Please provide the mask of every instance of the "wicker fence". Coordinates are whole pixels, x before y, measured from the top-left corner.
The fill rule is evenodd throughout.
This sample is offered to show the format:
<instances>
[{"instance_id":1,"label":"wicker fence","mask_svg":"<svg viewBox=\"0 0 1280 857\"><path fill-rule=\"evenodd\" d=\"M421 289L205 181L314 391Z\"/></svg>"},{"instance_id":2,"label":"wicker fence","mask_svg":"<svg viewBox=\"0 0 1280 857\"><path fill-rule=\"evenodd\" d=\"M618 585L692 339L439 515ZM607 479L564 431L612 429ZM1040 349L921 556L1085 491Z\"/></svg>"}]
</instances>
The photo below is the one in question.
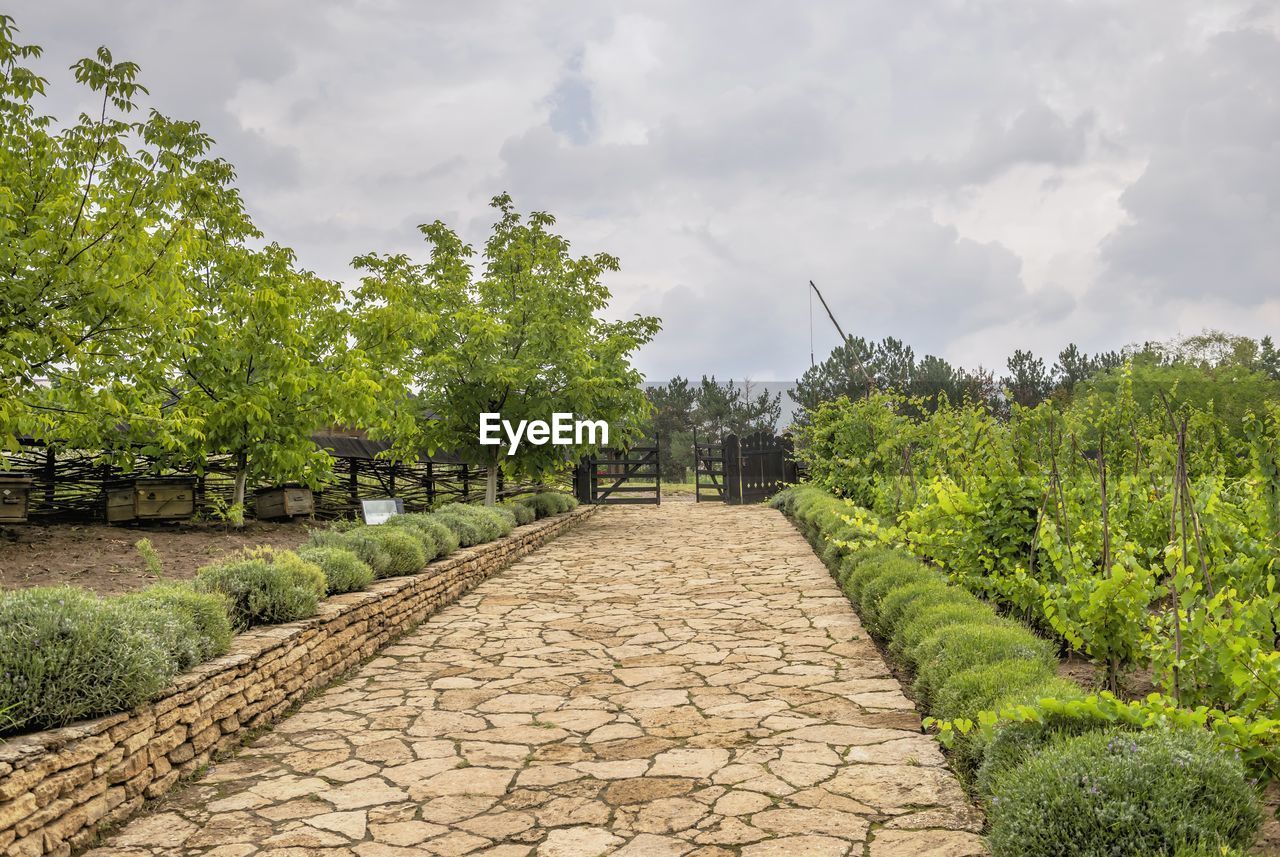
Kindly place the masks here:
<instances>
[{"instance_id":1,"label":"wicker fence","mask_svg":"<svg viewBox=\"0 0 1280 857\"><path fill-rule=\"evenodd\" d=\"M29 520L101 521L105 519L105 489L112 484L135 476L190 476L196 479L195 503L197 515L208 515L232 503L235 465L230 455L210 458L200 466L161 466L154 458L136 455L131 468L108 463L98 451L70 450L27 440L18 453L4 453L9 472L30 475ZM356 516L362 500L393 497L401 499L407 511L425 511L450 501L469 501L484 496L485 470L445 454L412 461L395 461L381 456L387 445L358 436L326 433L315 437L317 444L328 451L332 460L332 473L315 490L315 516L326 519ZM506 484L499 479L500 496L509 496L529 491L531 486ZM253 515L252 485L246 500L246 514Z\"/></svg>"}]
</instances>

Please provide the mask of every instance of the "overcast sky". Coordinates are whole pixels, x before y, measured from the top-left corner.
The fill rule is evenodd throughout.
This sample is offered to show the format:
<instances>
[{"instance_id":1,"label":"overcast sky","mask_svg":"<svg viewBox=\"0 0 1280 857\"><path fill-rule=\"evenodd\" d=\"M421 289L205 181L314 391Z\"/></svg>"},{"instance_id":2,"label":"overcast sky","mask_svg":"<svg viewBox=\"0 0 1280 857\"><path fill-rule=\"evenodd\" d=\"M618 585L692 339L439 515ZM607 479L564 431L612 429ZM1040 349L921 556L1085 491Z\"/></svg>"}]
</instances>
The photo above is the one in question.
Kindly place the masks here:
<instances>
[{"instance_id":1,"label":"overcast sky","mask_svg":"<svg viewBox=\"0 0 1280 857\"><path fill-rule=\"evenodd\" d=\"M485 238L492 195L509 190L522 210L550 210L577 251L616 253L624 268L610 278L616 314L659 314L665 331L638 359L646 374L792 379L809 365L809 278L823 288L845 331L875 338L891 335L966 365L996 366L1019 346L1051 357L1070 340L1090 351L1215 327L1255 336L1280 332L1280 0L1078 0L1074 2L598 2L58 2L8 3L26 42L44 45L49 113L66 118L82 106L66 66L102 44L140 64L153 106L170 115L201 120L239 171L241 190L260 227L323 276L351 281L350 257L369 251L425 252L415 225L440 217L476 244ZM817 306L813 325L819 360L837 342L836 335Z\"/></svg>"}]
</instances>

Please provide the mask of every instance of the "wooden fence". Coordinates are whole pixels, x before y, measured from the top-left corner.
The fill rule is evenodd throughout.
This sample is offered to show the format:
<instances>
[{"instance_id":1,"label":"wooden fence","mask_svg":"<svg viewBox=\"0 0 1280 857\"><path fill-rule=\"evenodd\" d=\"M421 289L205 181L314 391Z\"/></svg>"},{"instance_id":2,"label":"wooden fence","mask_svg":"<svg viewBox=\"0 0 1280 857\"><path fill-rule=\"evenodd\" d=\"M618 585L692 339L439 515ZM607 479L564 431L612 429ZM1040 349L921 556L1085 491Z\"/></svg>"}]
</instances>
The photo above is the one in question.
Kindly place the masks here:
<instances>
[{"instance_id":1,"label":"wooden fence","mask_svg":"<svg viewBox=\"0 0 1280 857\"><path fill-rule=\"evenodd\" d=\"M105 521L105 486L123 479L143 475L192 476L196 478L196 514L207 516L232 502L234 487L234 462L230 456L211 457L202 467L184 466L159 467L156 460L142 455L135 456L131 468L106 463L99 452L59 449L27 440L19 453L4 453L10 472L31 476L29 520ZM468 464L446 455L409 462L391 460L378 456L387 446L361 437L317 436L316 443L330 452L333 472L315 490L315 516L326 519L356 516L361 500L393 497L402 498L406 511L425 511L447 502L473 500L484 496L485 468ZM499 496L510 496L531 490L531 486L505 483L499 478ZM253 486L246 497L246 514L253 516Z\"/></svg>"}]
</instances>

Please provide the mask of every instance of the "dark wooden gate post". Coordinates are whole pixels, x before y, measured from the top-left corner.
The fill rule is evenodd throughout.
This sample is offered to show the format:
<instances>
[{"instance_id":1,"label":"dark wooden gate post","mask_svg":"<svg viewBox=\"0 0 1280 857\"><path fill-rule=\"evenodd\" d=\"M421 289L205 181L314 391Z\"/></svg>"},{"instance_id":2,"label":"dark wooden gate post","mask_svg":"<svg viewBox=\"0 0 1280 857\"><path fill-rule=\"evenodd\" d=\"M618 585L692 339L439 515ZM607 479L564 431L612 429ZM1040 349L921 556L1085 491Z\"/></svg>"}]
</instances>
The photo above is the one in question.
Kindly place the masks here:
<instances>
[{"instance_id":1,"label":"dark wooden gate post","mask_svg":"<svg viewBox=\"0 0 1280 857\"><path fill-rule=\"evenodd\" d=\"M723 439L722 450L725 487L725 502L732 504L740 504L742 500L741 447L739 437L735 434L730 434Z\"/></svg>"},{"instance_id":2,"label":"dark wooden gate post","mask_svg":"<svg viewBox=\"0 0 1280 857\"><path fill-rule=\"evenodd\" d=\"M574 470L574 491L576 499L582 504L594 504L594 493L592 483L592 477L595 465L594 457L588 456L579 460Z\"/></svg>"}]
</instances>

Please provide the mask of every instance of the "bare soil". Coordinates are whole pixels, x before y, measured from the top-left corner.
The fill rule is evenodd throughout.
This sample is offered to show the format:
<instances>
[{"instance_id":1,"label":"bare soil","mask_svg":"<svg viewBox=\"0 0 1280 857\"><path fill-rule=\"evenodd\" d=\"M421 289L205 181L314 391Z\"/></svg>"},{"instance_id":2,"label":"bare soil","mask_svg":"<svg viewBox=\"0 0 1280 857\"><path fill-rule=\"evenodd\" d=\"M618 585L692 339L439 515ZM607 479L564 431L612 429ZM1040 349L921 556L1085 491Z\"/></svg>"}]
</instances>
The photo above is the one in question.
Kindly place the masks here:
<instances>
[{"instance_id":1,"label":"bare soil","mask_svg":"<svg viewBox=\"0 0 1280 857\"><path fill-rule=\"evenodd\" d=\"M314 523L305 521L274 523L254 521L235 531L220 524L154 524L142 526L114 526L103 524L29 524L0 528L0 589L70 584L102 594L113 594L140 589L160 579L149 573L135 543L144 538L150 540L162 563L164 579L190 579L197 569L241 548L266 545L292 549L305 541Z\"/></svg>"}]
</instances>

